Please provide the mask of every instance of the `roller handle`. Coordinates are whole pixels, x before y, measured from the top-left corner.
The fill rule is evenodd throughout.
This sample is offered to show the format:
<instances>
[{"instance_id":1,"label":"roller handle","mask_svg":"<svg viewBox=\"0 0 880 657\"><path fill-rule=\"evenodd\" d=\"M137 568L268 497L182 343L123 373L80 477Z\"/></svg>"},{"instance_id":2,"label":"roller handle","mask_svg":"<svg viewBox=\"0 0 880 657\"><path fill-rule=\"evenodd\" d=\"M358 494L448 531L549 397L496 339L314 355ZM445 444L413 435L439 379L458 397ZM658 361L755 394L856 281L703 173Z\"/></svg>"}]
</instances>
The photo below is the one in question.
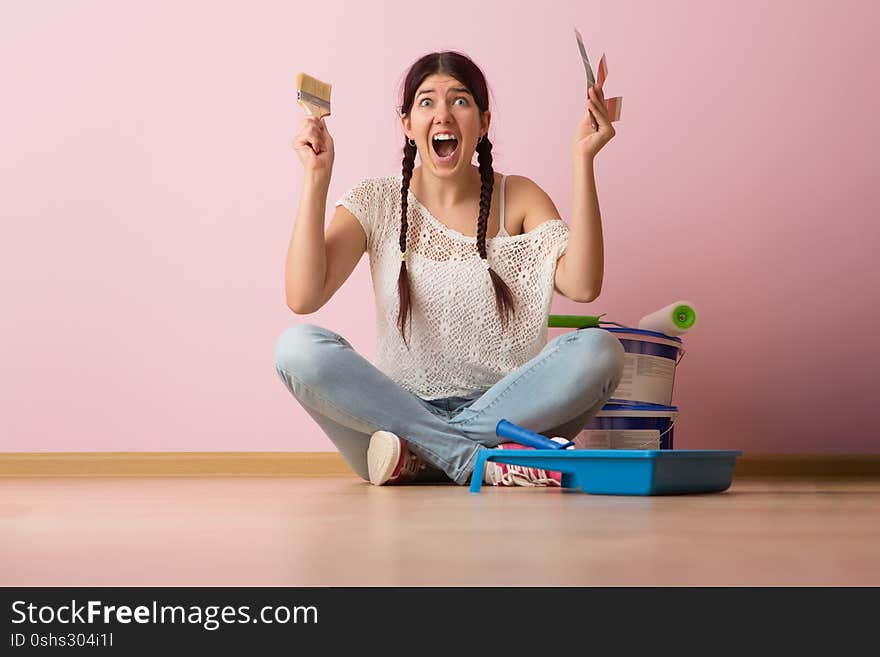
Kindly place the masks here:
<instances>
[{"instance_id":1,"label":"roller handle","mask_svg":"<svg viewBox=\"0 0 880 657\"><path fill-rule=\"evenodd\" d=\"M597 316L551 315L548 318L548 327L573 328L599 327L599 321L604 314Z\"/></svg>"},{"instance_id":2,"label":"roller handle","mask_svg":"<svg viewBox=\"0 0 880 657\"><path fill-rule=\"evenodd\" d=\"M608 313L604 313L598 316L557 315L548 315L548 327L555 328L572 328L576 329L591 328L601 328L602 324L609 325L613 325L624 328L621 324L609 321L599 321Z\"/></svg>"},{"instance_id":3,"label":"roller handle","mask_svg":"<svg viewBox=\"0 0 880 657\"><path fill-rule=\"evenodd\" d=\"M528 430L504 419L500 419L496 427L496 434L501 437L507 438L517 443L538 449L552 449L554 450L565 449L570 446L574 446L574 442L562 443L558 443L544 436Z\"/></svg>"}]
</instances>

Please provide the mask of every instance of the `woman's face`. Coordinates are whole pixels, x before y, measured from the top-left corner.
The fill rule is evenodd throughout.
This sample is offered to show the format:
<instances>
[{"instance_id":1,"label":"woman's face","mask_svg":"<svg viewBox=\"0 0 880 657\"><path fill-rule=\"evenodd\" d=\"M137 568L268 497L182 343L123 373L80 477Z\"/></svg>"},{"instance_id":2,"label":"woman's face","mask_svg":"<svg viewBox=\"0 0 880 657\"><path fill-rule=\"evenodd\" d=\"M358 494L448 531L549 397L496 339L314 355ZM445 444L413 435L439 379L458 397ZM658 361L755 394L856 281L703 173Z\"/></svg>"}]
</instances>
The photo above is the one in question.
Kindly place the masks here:
<instances>
[{"instance_id":1,"label":"woman's face","mask_svg":"<svg viewBox=\"0 0 880 657\"><path fill-rule=\"evenodd\" d=\"M417 89L410 113L402 118L402 124L407 137L415 140L423 165L429 164L438 175L449 175L470 165L478 140L489 129L490 111L481 114L470 92L457 80L445 74L435 74L427 77Z\"/></svg>"}]
</instances>

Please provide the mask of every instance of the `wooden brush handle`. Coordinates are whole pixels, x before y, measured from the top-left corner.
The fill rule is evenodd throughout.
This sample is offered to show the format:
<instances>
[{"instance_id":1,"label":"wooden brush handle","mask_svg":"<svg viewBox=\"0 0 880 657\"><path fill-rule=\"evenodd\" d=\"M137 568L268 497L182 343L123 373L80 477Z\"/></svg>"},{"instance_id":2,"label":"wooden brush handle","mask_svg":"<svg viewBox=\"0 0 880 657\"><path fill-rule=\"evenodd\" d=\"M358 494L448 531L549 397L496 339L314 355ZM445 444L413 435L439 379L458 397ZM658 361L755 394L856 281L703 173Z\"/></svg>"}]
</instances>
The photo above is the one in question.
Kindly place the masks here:
<instances>
[{"instance_id":1,"label":"wooden brush handle","mask_svg":"<svg viewBox=\"0 0 880 657\"><path fill-rule=\"evenodd\" d=\"M308 114L313 117L319 119L330 115L330 112L325 109L325 108L314 105L305 101L298 101Z\"/></svg>"}]
</instances>

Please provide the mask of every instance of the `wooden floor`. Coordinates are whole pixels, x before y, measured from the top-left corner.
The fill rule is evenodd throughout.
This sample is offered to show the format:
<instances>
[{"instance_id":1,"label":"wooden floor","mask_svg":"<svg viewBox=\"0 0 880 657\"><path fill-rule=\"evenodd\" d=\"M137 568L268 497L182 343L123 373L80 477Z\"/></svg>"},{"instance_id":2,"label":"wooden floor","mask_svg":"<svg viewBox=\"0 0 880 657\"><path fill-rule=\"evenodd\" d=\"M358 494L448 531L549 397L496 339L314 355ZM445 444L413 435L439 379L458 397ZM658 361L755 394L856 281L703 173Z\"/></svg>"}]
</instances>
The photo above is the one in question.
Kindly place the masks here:
<instances>
[{"instance_id":1,"label":"wooden floor","mask_svg":"<svg viewBox=\"0 0 880 657\"><path fill-rule=\"evenodd\" d=\"M553 489L485 489L477 495L457 486L373 487L353 478L211 478L0 479L0 586L143 586L544 585L880 585L880 481L806 482L738 481L727 493L685 497L606 497Z\"/></svg>"}]
</instances>

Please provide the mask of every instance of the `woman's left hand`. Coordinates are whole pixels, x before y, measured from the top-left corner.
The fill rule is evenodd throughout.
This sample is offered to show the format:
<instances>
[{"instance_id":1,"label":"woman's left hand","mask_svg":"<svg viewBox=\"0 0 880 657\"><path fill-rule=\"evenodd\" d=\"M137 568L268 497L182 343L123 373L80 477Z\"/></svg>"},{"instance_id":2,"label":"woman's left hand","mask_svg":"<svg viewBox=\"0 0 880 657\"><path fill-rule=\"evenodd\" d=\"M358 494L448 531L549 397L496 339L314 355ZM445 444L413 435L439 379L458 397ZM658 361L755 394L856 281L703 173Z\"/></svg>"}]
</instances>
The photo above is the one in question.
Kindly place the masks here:
<instances>
[{"instance_id":1,"label":"woman's left hand","mask_svg":"<svg viewBox=\"0 0 880 657\"><path fill-rule=\"evenodd\" d=\"M594 85L589 89L589 98L588 109L577 128L572 149L573 156L577 159L585 159L592 160L601 148L613 138L616 133L611 123L601 87ZM598 125L598 130L593 130L590 119L591 113Z\"/></svg>"}]
</instances>

